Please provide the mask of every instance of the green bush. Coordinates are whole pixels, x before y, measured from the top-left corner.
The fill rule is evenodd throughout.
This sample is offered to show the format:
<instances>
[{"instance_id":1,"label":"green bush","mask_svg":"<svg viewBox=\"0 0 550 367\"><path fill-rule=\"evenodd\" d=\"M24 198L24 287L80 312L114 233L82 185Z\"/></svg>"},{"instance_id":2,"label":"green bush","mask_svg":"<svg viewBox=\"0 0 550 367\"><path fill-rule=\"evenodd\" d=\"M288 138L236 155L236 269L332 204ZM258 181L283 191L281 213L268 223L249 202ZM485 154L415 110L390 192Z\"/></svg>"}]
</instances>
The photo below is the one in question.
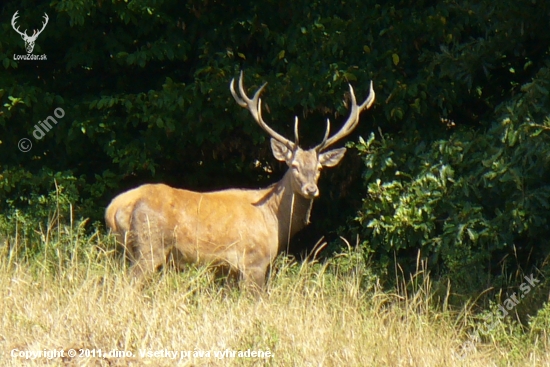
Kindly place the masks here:
<instances>
[{"instance_id":1,"label":"green bush","mask_svg":"<svg viewBox=\"0 0 550 367\"><path fill-rule=\"evenodd\" d=\"M385 134L376 139L374 133L365 141L350 145L356 147L363 159L366 169L363 177L367 193L360 210L354 222L366 253L374 255L381 269L387 272L393 269L395 258L408 271L414 270L415 260L414 253L418 250L440 274L450 278L462 290L478 290L490 284L499 284L494 280L488 281L493 275L506 274L506 268L526 265L547 255L550 230L548 211L550 207L550 102L548 94L550 79L548 69L542 69L535 79L522 87L522 92L512 101L499 107L501 117L487 131L458 128L446 139L440 139L430 142L417 130L397 135Z\"/></svg>"}]
</instances>

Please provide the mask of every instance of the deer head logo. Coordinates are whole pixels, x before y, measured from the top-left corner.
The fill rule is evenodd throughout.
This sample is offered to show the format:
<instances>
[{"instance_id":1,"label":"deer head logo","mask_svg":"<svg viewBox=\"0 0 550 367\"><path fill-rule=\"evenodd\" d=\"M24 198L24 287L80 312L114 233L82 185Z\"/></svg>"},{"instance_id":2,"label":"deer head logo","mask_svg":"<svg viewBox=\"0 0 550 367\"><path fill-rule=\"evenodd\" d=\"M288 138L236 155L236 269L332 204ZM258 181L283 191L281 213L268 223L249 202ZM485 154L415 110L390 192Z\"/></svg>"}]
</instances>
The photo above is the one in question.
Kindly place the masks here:
<instances>
[{"instance_id":1,"label":"deer head logo","mask_svg":"<svg viewBox=\"0 0 550 367\"><path fill-rule=\"evenodd\" d=\"M23 32L19 31L19 26L16 27L16 20L18 17L18 11L16 11L12 18L11 24L14 30L19 34L20 34L25 43L25 47L28 54L32 53L35 45L35 42L37 38L47 25L49 19L46 13L44 15L44 20L43 25L41 30L39 31L35 29L32 36L27 35L26 30Z\"/></svg>"}]
</instances>

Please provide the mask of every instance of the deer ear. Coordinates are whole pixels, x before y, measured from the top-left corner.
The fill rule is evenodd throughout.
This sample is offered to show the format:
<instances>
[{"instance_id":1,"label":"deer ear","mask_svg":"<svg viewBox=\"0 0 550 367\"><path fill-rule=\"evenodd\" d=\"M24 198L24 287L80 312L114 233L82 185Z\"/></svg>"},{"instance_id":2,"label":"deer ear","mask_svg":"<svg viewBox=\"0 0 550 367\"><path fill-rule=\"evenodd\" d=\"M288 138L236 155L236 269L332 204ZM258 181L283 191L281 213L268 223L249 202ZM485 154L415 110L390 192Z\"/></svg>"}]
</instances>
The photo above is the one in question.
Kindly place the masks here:
<instances>
[{"instance_id":1,"label":"deer ear","mask_svg":"<svg viewBox=\"0 0 550 367\"><path fill-rule=\"evenodd\" d=\"M292 151L284 144L275 139L271 138L271 146L273 154L276 159L280 161L287 162L291 160L292 156Z\"/></svg>"},{"instance_id":2,"label":"deer ear","mask_svg":"<svg viewBox=\"0 0 550 367\"><path fill-rule=\"evenodd\" d=\"M333 167L337 165L341 160L343 158L346 151L346 148L338 148L340 149L336 149L325 152L319 155L319 163L324 167Z\"/></svg>"}]
</instances>

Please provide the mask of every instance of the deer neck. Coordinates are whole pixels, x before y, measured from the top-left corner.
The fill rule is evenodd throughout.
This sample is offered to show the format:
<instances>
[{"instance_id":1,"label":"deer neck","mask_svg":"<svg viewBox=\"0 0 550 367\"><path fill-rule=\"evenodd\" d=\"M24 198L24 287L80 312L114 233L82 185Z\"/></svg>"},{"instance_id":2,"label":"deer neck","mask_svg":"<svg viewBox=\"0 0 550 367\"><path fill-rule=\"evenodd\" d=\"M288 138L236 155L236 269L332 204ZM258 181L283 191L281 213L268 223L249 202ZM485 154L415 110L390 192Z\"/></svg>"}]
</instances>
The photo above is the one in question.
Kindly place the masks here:
<instances>
[{"instance_id":1,"label":"deer neck","mask_svg":"<svg viewBox=\"0 0 550 367\"><path fill-rule=\"evenodd\" d=\"M291 177L291 172L289 169L282 179L278 183L274 185L266 202L266 204L278 220L279 249L287 249L290 238L296 233L309 224L310 213L312 208L313 200L305 198L301 195L296 193L292 190Z\"/></svg>"}]
</instances>

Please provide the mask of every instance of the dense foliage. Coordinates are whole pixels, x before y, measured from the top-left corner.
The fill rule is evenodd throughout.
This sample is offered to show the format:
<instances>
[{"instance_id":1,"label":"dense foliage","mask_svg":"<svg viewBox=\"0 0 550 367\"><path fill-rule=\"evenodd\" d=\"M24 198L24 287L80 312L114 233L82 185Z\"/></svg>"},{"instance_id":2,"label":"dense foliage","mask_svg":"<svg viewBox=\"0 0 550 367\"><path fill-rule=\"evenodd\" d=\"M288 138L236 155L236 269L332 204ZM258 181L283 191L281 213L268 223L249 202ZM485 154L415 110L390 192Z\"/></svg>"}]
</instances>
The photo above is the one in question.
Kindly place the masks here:
<instances>
[{"instance_id":1,"label":"dense foliage","mask_svg":"<svg viewBox=\"0 0 550 367\"><path fill-rule=\"evenodd\" d=\"M547 90L550 70L544 68L531 83L526 84L510 104L503 104L498 110L502 116L486 131L481 132L460 127L447 138L427 143L418 130L410 131L406 137L387 134L376 139L373 133L367 141L361 140L356 145L367 167L364 176L368 193L355 221L360 224L358 230L368 252L380 259L382 268L388 269L395 251L415 252L418 248L443 274L451 275L458 284L480 287L488 283L488 276L499 274L504 269L539 260L548 254L546 238L550 237L550 230L547 213L550 208L550 113L550 101ZM414 269L416 260L413 255L408 262L409 269Z\"/></svg>"},{"instance_id":2,"label":"dense foliage","mask_svg":"<svg viewBox=\"0 0 550 367\"><path fill-rule=\"evenodd\" d=\"M116 193L143 182L165 182L175 186L203 190L231 187L259 187L276 181L287 168L273 162L266 137L245 110L235 104L228 90L229 80L245 69L245 81L251 92L265 81L270 83L265 93L266 117L279 132L291 137L294 114L300 116L302 142L315 145L321 138L327 116L336 127L347 115L345 96L348 81L362 99L372 78L378 98L373 109L362 115L361 124L350 140L365 136L348 155L339 167L323 174L320 200L315 204L307 245L340 226L344 235L359 233L366 252L373 254L386 269L395 258L406 264L420 248L438 270L460 281L479 283L491 272L498 272L499 260L518 248L544 257L547 253L548 151L548 88L550 3L543 1L358 1L242 1L238 2L154 0L83 0L5 1L1 11L0 59L4 71L0 75L0 207L7 219L28 214L40 221L48 217L48 204L56 185L75 207L76 215L99 220L106 204ZM36 42L34 54L47 54L47 61L14 61L14 54L25 54L22 40L9 23L17 10L21 30L38 28L46 12L50 21ZM33 138L34 125L52 115L60 107L65 115L42 139ZM34 146L25 154L16 147L21 138L29 138Z\"/></svg>"}]
</instances>

